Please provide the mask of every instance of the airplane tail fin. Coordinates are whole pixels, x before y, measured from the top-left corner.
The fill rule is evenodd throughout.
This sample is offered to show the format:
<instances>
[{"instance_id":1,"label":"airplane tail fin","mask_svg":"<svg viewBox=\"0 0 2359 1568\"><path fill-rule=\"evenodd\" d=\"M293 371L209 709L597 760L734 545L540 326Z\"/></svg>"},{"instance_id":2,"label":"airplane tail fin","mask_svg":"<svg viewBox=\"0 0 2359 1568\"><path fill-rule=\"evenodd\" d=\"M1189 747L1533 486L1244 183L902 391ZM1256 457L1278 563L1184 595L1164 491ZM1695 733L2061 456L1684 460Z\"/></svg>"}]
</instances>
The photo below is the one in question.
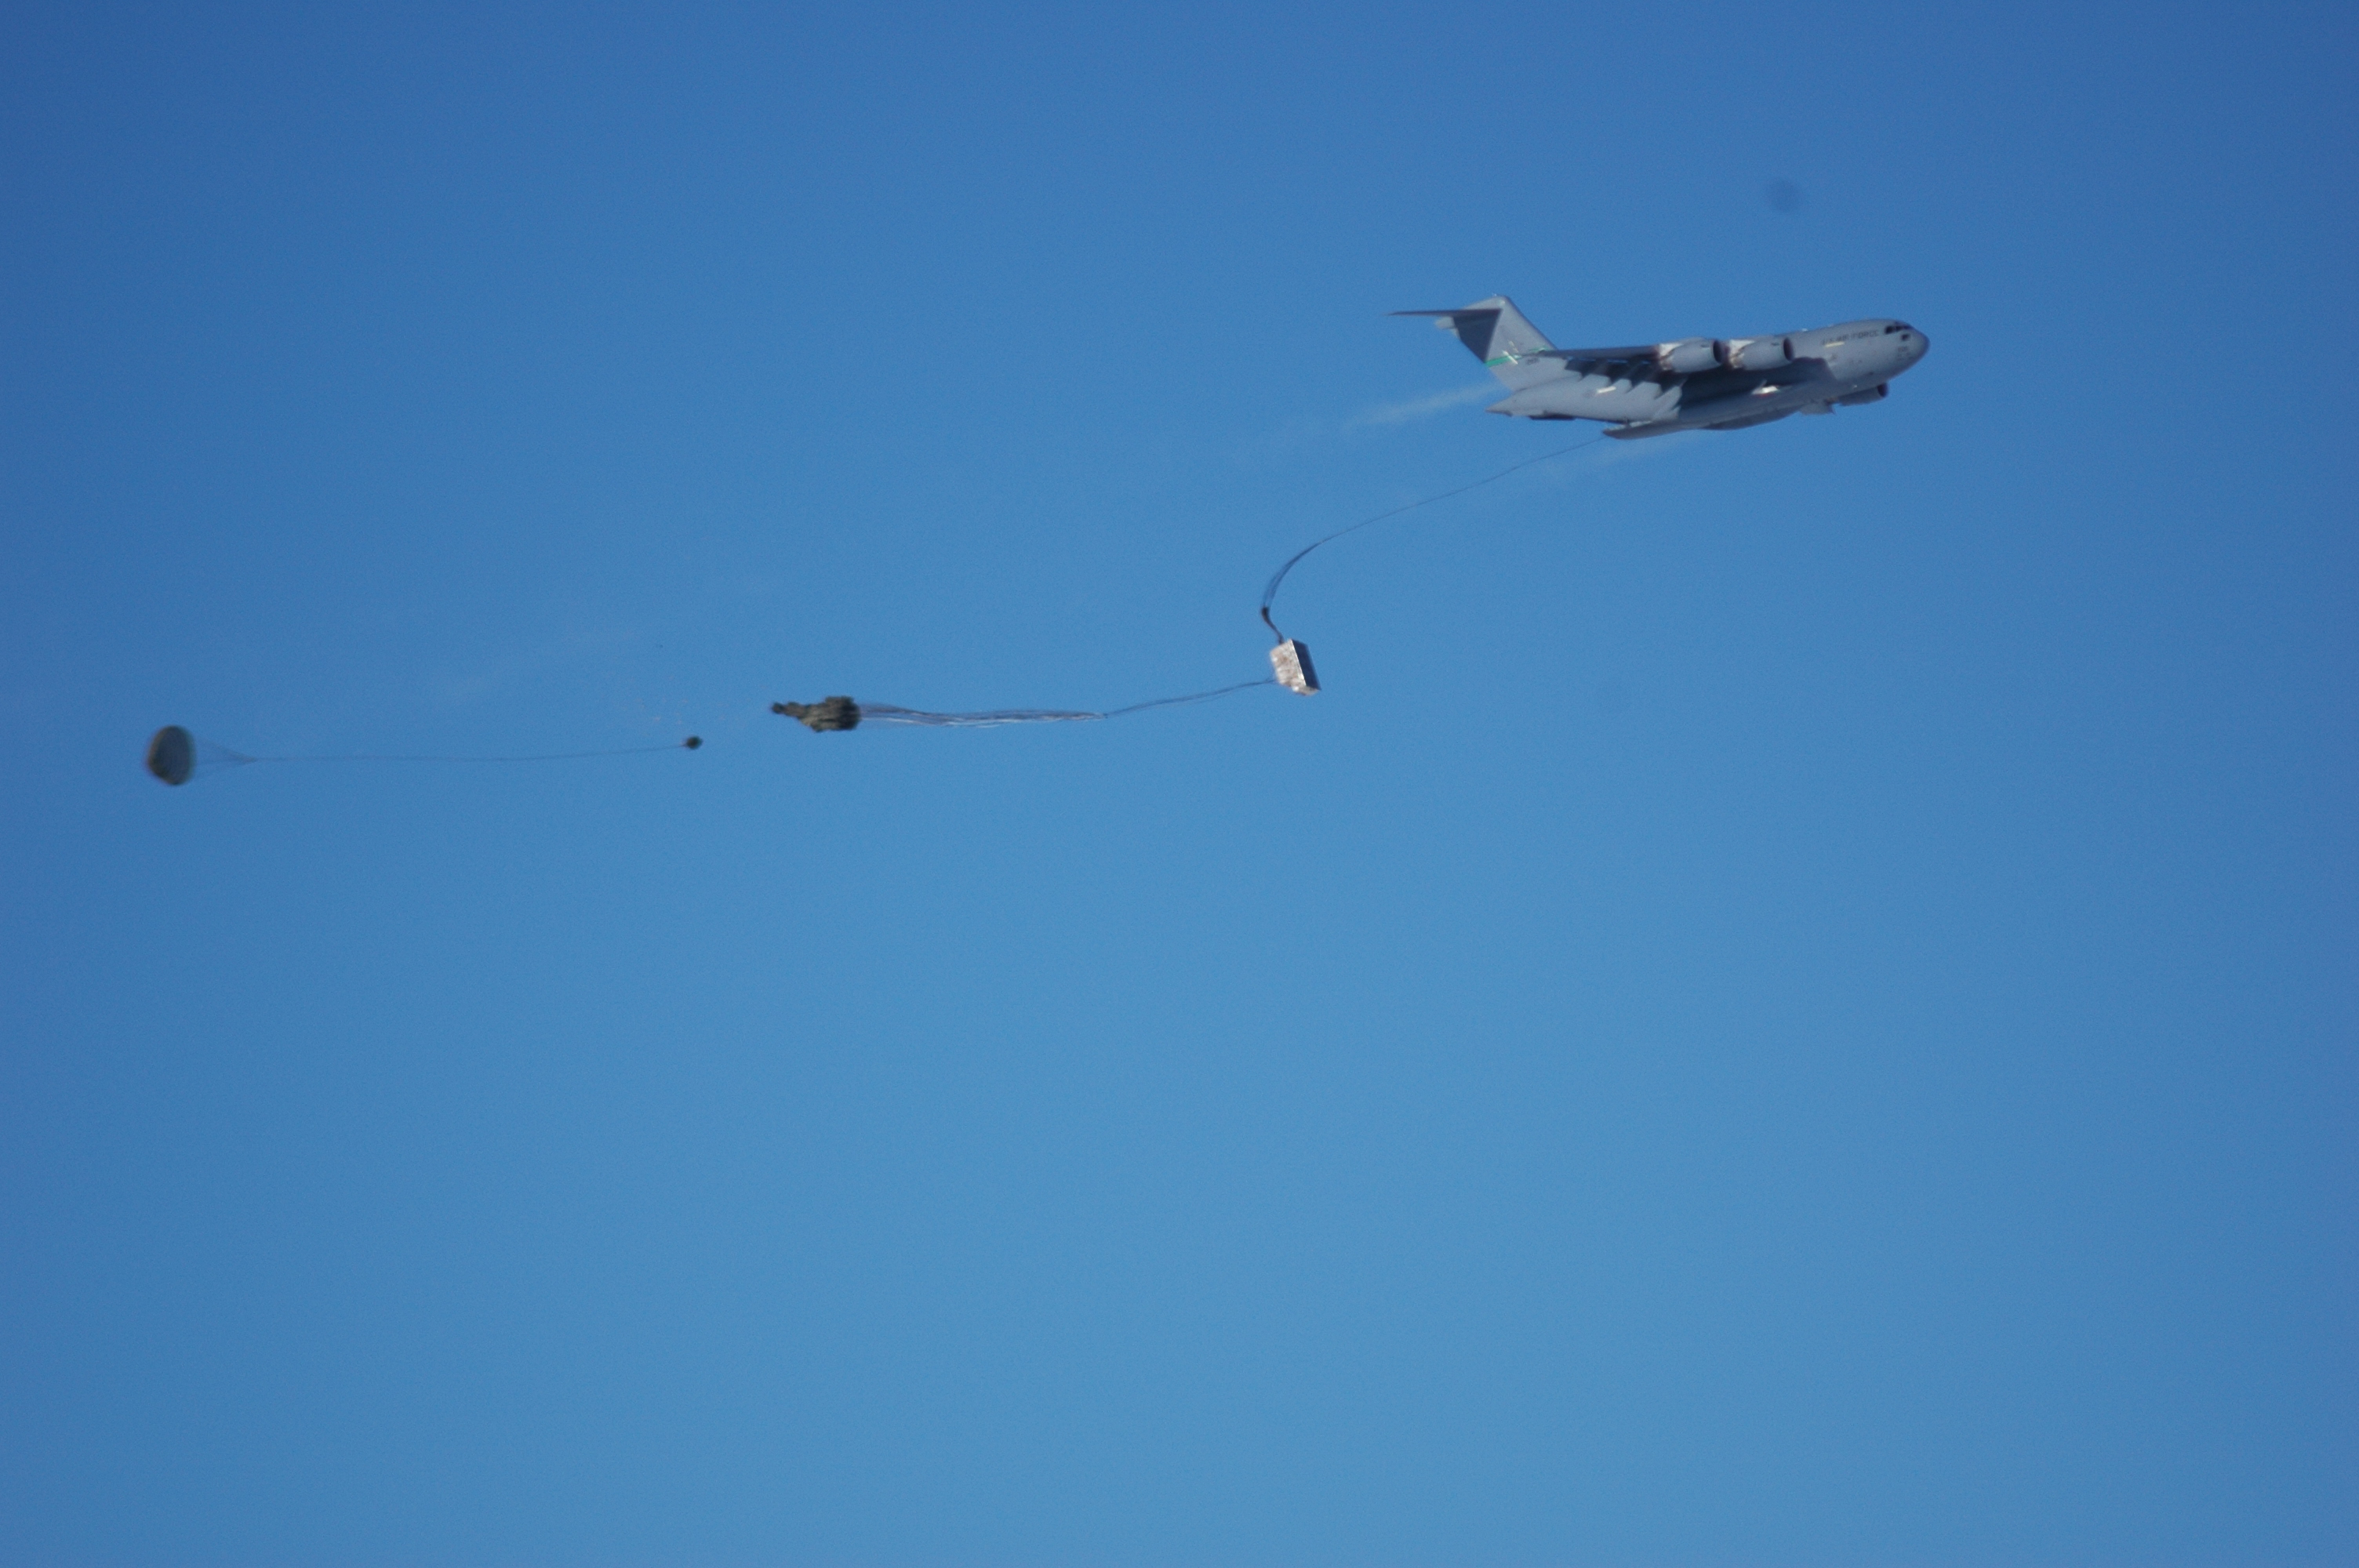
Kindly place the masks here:
<instances>
[{"instance_id":1,"label":"airplane tail fin","mask_svg":"<svg viewBox=\"0 0 2359 1568\"><path fill-rule=\"evenodd\" d=\"M1495 296L1454 310L1396 311L1395 316L1432 318L1438 327L1451 330L1506 386L1519 389L1537 381L1553 379L1563 373L1563 367L1554 362L1534 360L1531 356L1554 346L1519 311L1507 297Z\"/></svg>"}]
</instances>

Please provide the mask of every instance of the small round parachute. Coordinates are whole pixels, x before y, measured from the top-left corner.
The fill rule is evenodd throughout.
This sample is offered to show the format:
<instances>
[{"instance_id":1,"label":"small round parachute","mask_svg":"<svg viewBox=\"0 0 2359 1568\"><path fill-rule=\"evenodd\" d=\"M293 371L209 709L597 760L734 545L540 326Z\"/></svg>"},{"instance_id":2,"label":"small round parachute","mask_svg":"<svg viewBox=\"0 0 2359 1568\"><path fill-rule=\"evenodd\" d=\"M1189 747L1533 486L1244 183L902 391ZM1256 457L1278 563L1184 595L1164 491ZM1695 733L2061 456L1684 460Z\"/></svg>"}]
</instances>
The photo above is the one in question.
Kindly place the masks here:
<instances>
[{"instance_id":1,"label":"small round parachute","mask_svg":"<svg viewBox=\"0 0 2359 1568\"><path fill-rule=\"evenodd\" d=\"M156 731L150 740L145 757L146 771L165 784L177 787L211 773L241 766L261 760L208 741L178 725L168 725Z\"/></svg>"},{"instance_id":2,"label":"small round parachute","mask_svg":"<svg viewBox=\"0 0 2359 1568\"><path fill-rule=\"evenodd\" d=\"M186 784L194 775L196 760L195 741L190 731L180 726L171 725L159 729L151 739L146 756L146 767L151 774L168 785L177 786Z\"/></svg>"}]
</instances>

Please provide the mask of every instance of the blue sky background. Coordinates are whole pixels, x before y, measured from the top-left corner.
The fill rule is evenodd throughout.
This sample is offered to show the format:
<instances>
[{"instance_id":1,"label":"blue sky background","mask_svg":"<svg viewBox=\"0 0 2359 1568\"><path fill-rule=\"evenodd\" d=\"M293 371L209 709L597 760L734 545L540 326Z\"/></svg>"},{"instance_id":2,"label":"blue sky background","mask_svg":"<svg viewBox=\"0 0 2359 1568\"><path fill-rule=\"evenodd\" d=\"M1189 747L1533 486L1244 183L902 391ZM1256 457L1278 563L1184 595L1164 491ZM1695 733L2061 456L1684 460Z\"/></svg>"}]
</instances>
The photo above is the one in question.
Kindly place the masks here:
<instances>
[{"instance_id":1,"label":"blue sky background","mask_svg":"<svg viewBox=\"0 0 2359 1568\"><path fill-rule=\"evenodd\" d=\"M2359 1074L2354 200L2359 32L2347 7L1018 8L16 6L0 56L0 1557L21 1563L2330 1563L2359 1555ZM1563 443L1565 428L1485 418L1473 361L1395 308L1451 306L1502 289L1562 344L1908 318L1934 348L1881 406L1568 458L1312 557L1282 602L1329 684L1087 727L811 736L765 709L834 691L918 707L1105 707L1261 673L1260 582L1308 537ZM256 766L168 792L137 770L146 734L170 720L249 752L536 752L709 738L704 751L532 767Z\"/></svg>"}]
</instances>

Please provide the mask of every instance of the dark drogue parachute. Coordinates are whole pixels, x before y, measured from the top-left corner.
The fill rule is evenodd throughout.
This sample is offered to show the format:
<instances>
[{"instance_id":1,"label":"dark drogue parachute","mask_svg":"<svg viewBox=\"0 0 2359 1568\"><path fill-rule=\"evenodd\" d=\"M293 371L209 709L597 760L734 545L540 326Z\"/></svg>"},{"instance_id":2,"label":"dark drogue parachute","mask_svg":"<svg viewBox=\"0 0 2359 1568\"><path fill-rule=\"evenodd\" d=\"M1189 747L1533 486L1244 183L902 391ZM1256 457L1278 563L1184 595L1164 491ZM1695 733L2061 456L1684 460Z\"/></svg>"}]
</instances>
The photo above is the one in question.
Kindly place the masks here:
<instances>
[{"instance_id":1,"label":"dark drogue parachute","mask_svg":"<svg viewBox=\"0 0 2359 1568\"><path fill-rule=\"evenodd\" d=\"M146 757L146 770L167 785L179 786L190 782L202 770L241 765L253 759L199 740L191 731L176 724L158 729L150 740Z\"/></svg>"}]
</instances>

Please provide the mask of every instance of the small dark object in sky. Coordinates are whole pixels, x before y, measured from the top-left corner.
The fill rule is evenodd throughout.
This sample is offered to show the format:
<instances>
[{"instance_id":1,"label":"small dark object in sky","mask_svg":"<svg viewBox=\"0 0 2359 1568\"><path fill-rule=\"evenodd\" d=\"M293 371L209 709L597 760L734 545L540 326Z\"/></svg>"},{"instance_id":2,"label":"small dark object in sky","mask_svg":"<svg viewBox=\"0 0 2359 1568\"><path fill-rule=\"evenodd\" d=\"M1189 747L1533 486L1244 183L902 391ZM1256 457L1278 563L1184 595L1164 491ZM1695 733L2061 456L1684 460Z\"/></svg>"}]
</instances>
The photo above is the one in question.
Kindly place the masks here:
<instances>
[{"instance_id":1,"label":"small dark object in sky","mask_svg":"<svg viewBox=\"0 0 2359 1568\"><path fill-rule=\"evenodd\" d=\"M152 775L168 785L178 786L186 784L193 775L197 760L193 737L186 729L173 724L158 730L152 738L146 757L146 766Z\"/></svg>"},{"instance_id":2,"label":"small dark object in sky","mask_svg":"<svg viewBox=\"0 0 2359 1568\"><path fill-rule=\"evenodd\" d=\"M683 741L682 744L684 748L691 751L701 748L702 741L701 736L691 735Z\"/></svg>"},{"instance_id":3,"label":"small dark object in sky","mask_svg":"<svg viewBox=\"0 0 2359 1568\"><path fill-rule=\"evenodd\" d=\"M1792 213L1799 211L1804 204L1804 194L1800 187L1790 178L1779 178L1770 181L1766 189L1766 198L1772 210L1783 213Z\"/></svg>"},{"instance_id":4,"label":"small dark object in sky","mask_svg":"<svg viewBox=\"0 0 2359 1568\"><path fill-rule=\"evenodd\" d=\"M773 704L772 711L799 720L815 732L832 730L850 730L857 728L861 720L860 708L852 697L845 696L832 696L813 704L777 702Z\"/></svg>"}]
</instances>

